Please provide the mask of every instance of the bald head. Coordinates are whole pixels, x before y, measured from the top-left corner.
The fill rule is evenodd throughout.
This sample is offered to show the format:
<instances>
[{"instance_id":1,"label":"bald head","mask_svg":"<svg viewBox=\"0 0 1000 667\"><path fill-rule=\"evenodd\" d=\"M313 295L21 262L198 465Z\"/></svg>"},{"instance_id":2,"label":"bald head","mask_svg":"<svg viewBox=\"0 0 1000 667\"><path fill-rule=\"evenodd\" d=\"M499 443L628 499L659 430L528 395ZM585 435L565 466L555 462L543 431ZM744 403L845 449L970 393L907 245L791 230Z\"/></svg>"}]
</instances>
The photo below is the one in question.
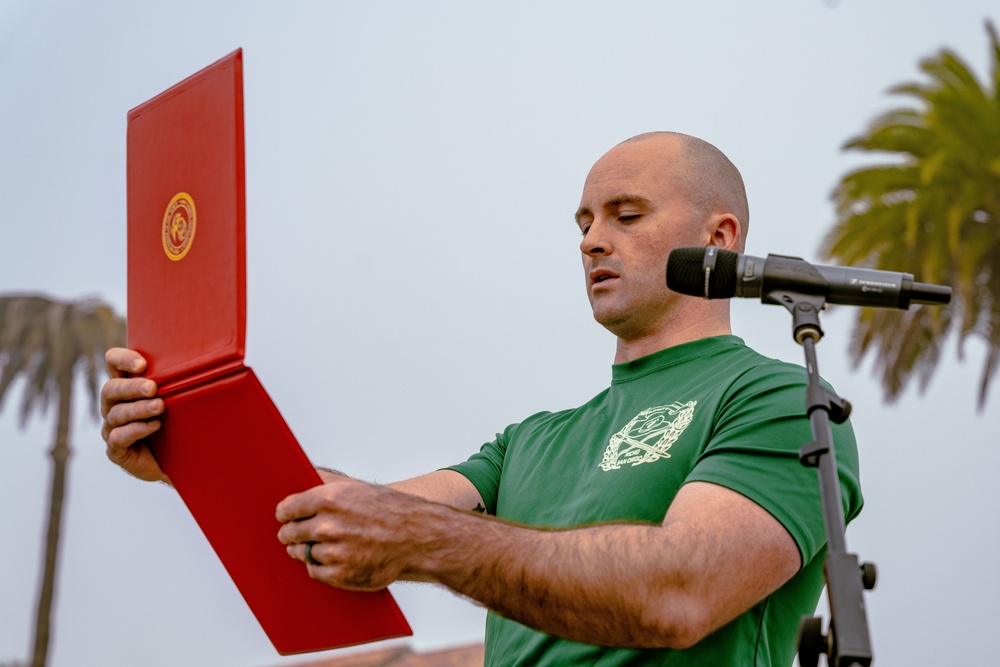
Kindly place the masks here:
<instances>
[{"instance_id":1,"label":"bald head","mask_svg":"<svg viewBox=\"0 0 1000 667\"><path fill-rule=\"evenodd\" d=\"M741 253L748 215L742 179L732 163L713 146L691 136L673 133L653 133L638 136L613 148L596 161L587 176L575 218L581 232L580 247L588 294L595 319L619 338L615 361L625 361L680 343L730 332L728 300L693 299L670 290L663 278L670 254L677 248L710 245Z\"/></svg>"},{"instance_id":2,"label":"bald head","mask_svg":"<svg viewBox=\"0 0 1000 667\"><path fill-rule=\"evenodd\" d=\"M746 191L741 174L732 162L717 148L708 142L686 134L662 131L641 134L623 141L620 145L641 142L658 142L671 149L679 146L683 164L664 163L664 177L672 178L675 184L684 191L692 207L700 217L716 214L730 213L739 220L744 241L749 227L749 211Z\"/></svg>"}]
</instances>

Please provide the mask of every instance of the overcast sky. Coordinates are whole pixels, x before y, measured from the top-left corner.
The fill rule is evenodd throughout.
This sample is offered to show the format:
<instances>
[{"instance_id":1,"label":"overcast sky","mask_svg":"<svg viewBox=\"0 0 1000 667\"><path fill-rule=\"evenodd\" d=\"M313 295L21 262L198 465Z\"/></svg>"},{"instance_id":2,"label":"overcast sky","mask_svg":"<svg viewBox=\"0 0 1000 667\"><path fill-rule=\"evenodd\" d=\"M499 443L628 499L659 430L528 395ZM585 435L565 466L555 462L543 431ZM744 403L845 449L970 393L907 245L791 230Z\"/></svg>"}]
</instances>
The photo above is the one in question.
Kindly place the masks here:
<instances>
[{"instance_id":1,"label":"overcast sky","mask_svg":"<svg viewBox=\"0 0 1000 667\"><path fill-rule=\"evenodd\" d=\"M877 114L906 100L885 94L890 85L920 78L917 62L948 44L984 75L989 64L983 18L1000 19L994 0L840 0L660 2L144 2L0 0L0 195L4 244L0 292L41 291L64 299L99 294L124 313L126 299L125 226L126 113L135 106L240 46L244 51L247 177L248 359L311 458L365 479L392 481L462 460L507 425L536 411L577 406L604 388L610 377L614 338L592 321L585 297L573 216L589 165L616 142L645 130L670 129L697 135L719 146L743 170L753 217L747 253L797 255L812 260L834 217L829 195L841 175L865 160L839 148ZM981 414L973 406L985 346L971 340L960 363L953 345L925 395L912 390L888 407L868 369L852 370L845 352L854 313L843 307L823 316L828 335L819 347L821 371L854 405L867 507L848 532L849 549L880 565L881 585L866 597L877 664L997 664L992 630L999 615L1000 387ZM283 665L304 660L277 656L174 491L130 479L105 460L97 424L79 391L51 661L52 666ZM29 654L48 485L52 414L17 430L18 387L0 415L0 663ZM482 639L483 611L434 587L401 585L392 588L415 633L407 642L422 650ZM751 302L734 303L736 333L766 354L800 362L785 311Z\"/></svg>"}]
</instances>

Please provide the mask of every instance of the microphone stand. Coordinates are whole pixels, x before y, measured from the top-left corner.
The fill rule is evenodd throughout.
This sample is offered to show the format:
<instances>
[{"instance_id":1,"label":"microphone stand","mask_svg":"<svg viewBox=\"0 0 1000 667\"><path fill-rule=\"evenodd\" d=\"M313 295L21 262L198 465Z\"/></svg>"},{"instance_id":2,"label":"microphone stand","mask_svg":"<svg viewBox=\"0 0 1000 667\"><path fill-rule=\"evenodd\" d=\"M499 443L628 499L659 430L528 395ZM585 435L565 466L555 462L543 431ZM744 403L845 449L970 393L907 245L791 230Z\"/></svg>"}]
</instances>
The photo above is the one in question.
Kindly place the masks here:
<instances>
[{"instance_id":1,"label":"microphone stand","mask_svg":"<svg viewBox=\"0 0 1000 667\"><path fill-rule=\"evenodd\" d=\"M820 654L826 655L828 667L870 666L873 661L862 589L870 590L875 587L876 567L870 563L859 564L857 556L846 552L845 522L830 422L843 423L849 416L851 407L848 402L821 385L815 346L823 335L819 320L819 312L825 305L825 296L809 295L776 289L762 295L762 302L784 305L793 315L793 339L804 348L808 382L805 401L814 439L799 450L801 465L817 468L823 516L828 545L824 566L830 614L829 632L823 634L821 617L804 618L800 625L798 636L798 654L800 667L817 667Z\"/></svg>"}]
</instances>

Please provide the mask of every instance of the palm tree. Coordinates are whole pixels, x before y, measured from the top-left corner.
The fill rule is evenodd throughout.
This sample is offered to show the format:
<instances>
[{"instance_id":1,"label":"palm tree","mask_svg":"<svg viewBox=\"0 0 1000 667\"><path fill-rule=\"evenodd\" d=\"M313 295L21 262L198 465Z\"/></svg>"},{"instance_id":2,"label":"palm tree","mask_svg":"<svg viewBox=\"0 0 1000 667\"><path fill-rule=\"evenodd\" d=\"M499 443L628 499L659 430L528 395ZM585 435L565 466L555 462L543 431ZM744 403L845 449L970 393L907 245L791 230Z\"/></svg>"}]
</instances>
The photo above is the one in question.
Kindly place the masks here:
<instances>
[{"instance_id":1,"label":"palm tree","mask_svg":"<svg viewBox=\"0 0 1000 667\"><path fill-rule=\"evenodd\" d=\"M58 407L54 442L51 452L53 464L44 565L36 617L33 667L43 667L46 663L50 635L51 615L68 457L70 453L69 434L73 387L78 372L82 372L95 416L98 380L103 371L103 353L107 348L125 343L125 322L110 307L95 299L86 299L76 302L62 302L36 295L0 296L0 406L16 378L23 376L25 381L20 410L20 421L22 429L34 410L44 413L54 399Z\"/></svg>"},{"instance_id":2,"label":"palm tree","mask_svg":"<svg viewBox=\"0 0 1000 667\"><path fill-rule=\"evenodd\" d=\"M947 48L919 64L929 81L895 86L890 92L916 98L917 108L896 108L875 119L863 134L848 141L843 148L888 154L894 158L890 162L861 168L844 176L833 194L838 221L822 245L821 253L842 263L915 273L918 281L950 285L954 290L951 304L944 307L913 307L908 311L860 309L849 348L856 366L870 349L875 353L875 373L880 374L887 401L897 398L911 378L917 377L922 392L936 368L944 342L957 329L961 359L965 340L973 335L984 339L988 349L979 385L978 404L983 409L989 386L1000 361L1000 44L993 23L986 21L992 59L991 80L983 86L963 60Z\"/></svg>"}]
</instances>

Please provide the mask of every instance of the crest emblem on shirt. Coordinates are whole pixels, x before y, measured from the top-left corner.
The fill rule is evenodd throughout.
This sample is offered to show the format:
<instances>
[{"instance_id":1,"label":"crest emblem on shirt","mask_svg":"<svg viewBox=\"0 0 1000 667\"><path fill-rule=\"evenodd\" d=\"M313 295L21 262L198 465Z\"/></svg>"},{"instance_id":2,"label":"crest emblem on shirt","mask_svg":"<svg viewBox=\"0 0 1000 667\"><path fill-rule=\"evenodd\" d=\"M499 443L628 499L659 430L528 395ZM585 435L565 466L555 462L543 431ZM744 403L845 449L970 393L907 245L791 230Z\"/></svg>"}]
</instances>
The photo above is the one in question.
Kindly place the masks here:
<instances>
[{"instance_id":1,"label":"crest emblem on shirt","mask_svg":"<svg viewBox=\"0 0 1000 667\"><path fill-rule=\"evenodd\" d=\"M651 407L640 412L625 426L611 437L600 466L605 471L616 470L627 465L635 466L670 457L668 451L692 421L697 401L682 403L675 402L665 406Z\"/></svg>"}]
</instances>

